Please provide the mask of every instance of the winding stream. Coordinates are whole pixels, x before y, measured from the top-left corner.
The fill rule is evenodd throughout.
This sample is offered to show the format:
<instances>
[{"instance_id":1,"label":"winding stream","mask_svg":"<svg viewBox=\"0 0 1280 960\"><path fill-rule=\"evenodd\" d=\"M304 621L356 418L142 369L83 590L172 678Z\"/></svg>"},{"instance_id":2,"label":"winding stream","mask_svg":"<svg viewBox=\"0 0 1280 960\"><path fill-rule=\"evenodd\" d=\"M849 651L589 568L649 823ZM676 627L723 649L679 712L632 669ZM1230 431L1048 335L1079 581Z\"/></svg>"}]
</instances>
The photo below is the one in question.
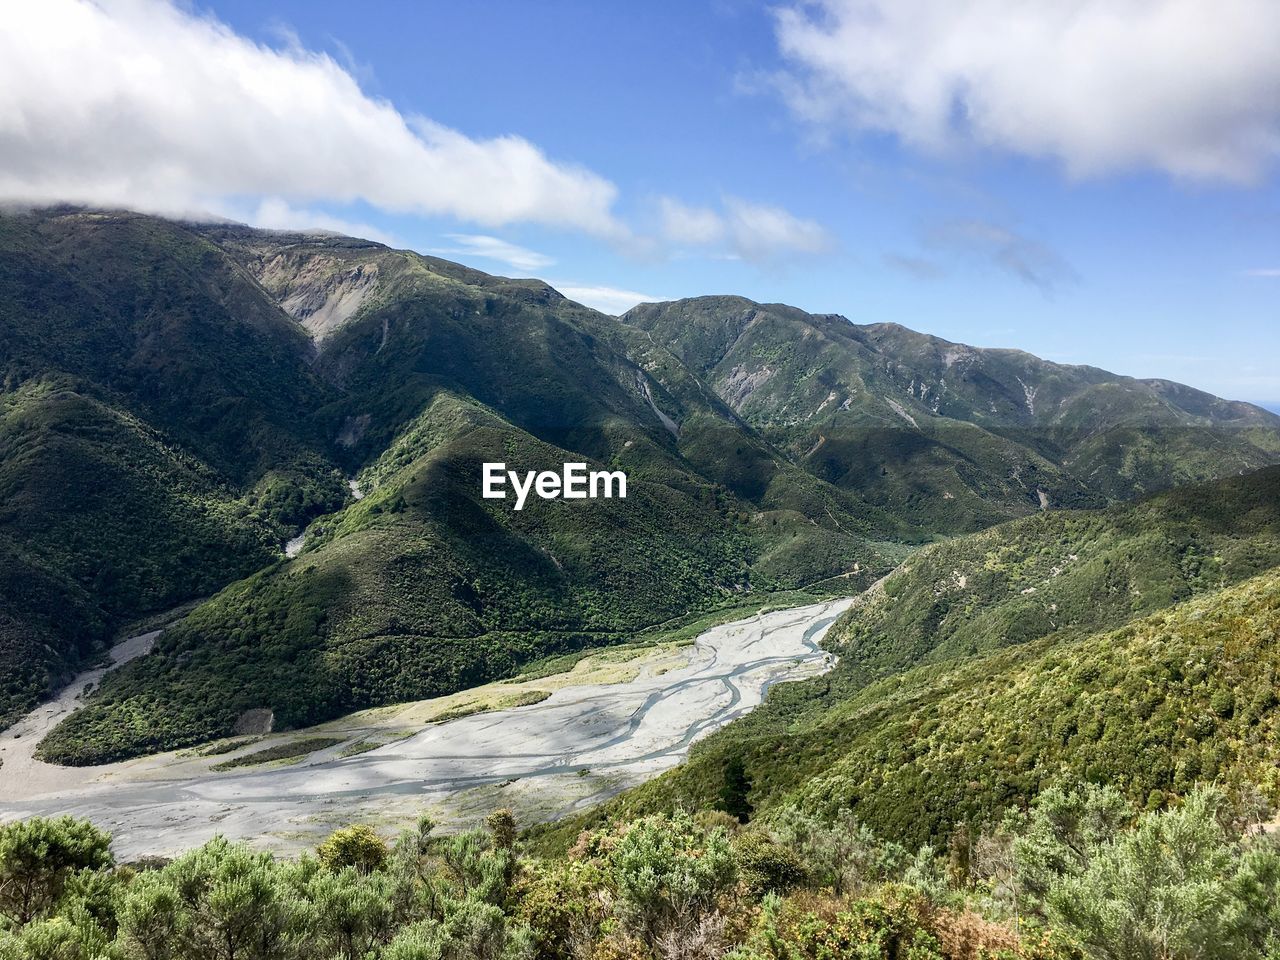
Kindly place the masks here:
<instances>
[{"instance_id":1,"label":"winding stream","mask_svg":"<svg viewBox=\"0 0 1280 960\"><path fill-rule=\"evenodd\" d=\"M366 730L346 730L343 742L289 766L248 767L218 774L208 769L217 760L172 753L107 766L81 769L51 767L30 757L39 738L76 706L79 695L99 676L80 678L53 703L39 708L5 735L0 772L0 818L67 813L91 819L115 833L117 856L126 859L145 854L171 854L220 834L284 851L313 846L337 824L361 821L391 829L426 811L446 824L472 822L500 805L514 808L523 822L554 819L596 803L680 763L692 743L757 706L773 683L821 674L833 661L817 644L830 625L852 601L843 599L754 616L710 629L679 655L644 659L635 678L621 682L564 685L540 703L431 724L406 738L354 756L341 757L344 746L357 742ZM149 648L155 633L125 641L132 656Z\"/></svg>"}]
</instances>

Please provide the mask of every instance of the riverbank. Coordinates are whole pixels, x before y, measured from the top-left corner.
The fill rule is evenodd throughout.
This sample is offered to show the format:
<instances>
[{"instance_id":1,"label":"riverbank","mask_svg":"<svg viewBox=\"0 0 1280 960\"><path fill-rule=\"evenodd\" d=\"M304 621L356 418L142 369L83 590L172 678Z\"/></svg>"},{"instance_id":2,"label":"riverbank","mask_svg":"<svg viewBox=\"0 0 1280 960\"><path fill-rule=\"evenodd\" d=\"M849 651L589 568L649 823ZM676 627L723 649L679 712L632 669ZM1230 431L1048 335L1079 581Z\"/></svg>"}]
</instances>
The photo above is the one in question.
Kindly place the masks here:
<instances>
[{"instance_id":1,"label":"riverbank","mask_svg":"<svg viewBox=\"0 0 1280 960\"><path fill-rule=\"evenodd\" d=\"M601 801L680 763L693 742L755 707L775 682L817 675L832 664L817 642L851 599L840 599L756 615L705 630L691 645L664 644L627 652L603 650L581 660L571 671L523 683L491 684L447 698L369 710L312 729L215 745L212 750L169 753L101 767L61 768L29 760L27 779L0 768L0 818L69 813L90 819L118 836L117 856L170 855L219 834L286 852L314 846L335 824L362 821L391 832L425 811L444 824L469 823L498 806L514 807L524 823L554 820ZM257 763L254 754L269 750L280 758ZM291 745L303 752L288 757Z\"/></svg>"}]
</instances>

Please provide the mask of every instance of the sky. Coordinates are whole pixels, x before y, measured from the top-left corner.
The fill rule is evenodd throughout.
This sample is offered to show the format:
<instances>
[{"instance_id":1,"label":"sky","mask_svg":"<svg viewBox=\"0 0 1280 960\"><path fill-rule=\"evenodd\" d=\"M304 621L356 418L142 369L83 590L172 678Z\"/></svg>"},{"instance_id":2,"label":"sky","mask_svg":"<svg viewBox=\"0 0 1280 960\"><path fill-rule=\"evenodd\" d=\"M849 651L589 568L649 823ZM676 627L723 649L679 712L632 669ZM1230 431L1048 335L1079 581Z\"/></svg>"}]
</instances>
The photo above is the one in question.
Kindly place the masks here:
<instances>
[{"instance_id":1,"label":"sky","mask_svg":"<svg viewBox=\"0 0 1280 960\"><path fill-rule=\"evenodd\" d=\"M496 274L543 277L570 297L615 314L641 301L730 292L868 323L889 321L972 345L1020 348L1057 362L1086 363L1133 376L1168 378L1280 410L1280 64L1280 3L1268 0L778 0L661 0L640 4L579 0L343 3L236 0L172 4L154 0L48 0L9 8L0 37L0 198L23 203L70 201L187 216L223 216L265 227L333 229L460 261Z\"/></svg>"}]
</instances>

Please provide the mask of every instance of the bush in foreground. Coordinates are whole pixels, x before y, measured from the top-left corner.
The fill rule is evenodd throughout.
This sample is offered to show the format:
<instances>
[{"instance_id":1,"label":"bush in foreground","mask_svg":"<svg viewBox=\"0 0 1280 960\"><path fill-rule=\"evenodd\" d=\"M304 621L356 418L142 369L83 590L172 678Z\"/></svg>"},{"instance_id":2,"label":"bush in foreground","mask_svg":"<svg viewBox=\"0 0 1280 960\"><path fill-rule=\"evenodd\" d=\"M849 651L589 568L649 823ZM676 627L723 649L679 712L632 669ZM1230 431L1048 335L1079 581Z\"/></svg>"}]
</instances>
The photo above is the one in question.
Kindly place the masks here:
<instances>
[{"instance_id":1,"label":"bush in foreground","mask_svg":"<svg viewBox=\"0 0 1280 960\"><path fill-rule=\"evenodd\" d=\"M652 816L584 834L566 855L539 860L524 855L511 813L498 811L480 829L439 837L427 818L388 845L370 828L358 825L337 830L314 856L284 859L218 838L168 863L115 866L107 836L83 821L37 819L0 827L0 960L746 960L1175 960L1276 957L1280 947L1280 848L1217 789L1202 787L1166 810L1136 812L1108 787L1080 786L1049 789L1027 812L954 835L945 854L883 842L846 813L825 820L794 808L745 827L722 812Z\"/></svg>"}]
</instances>

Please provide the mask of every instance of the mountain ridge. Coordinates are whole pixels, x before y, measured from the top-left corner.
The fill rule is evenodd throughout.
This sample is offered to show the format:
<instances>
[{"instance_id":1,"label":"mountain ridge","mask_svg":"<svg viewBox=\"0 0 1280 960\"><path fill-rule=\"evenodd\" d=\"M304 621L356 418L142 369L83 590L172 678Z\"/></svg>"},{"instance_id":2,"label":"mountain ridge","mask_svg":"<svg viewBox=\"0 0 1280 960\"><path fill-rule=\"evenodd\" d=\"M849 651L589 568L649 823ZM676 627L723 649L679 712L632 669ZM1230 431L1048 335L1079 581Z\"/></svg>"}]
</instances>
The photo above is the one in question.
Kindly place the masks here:
<instances>
[{"instance_id":1,"label":"mountain ridge","mask_svg":"<svg viewBox=\"0 0 1280 960\"><path fill-rule=\"evenodd\" d=\"M18 278L0 304L6 399L16 407L14 446L30 447L33 426L54 408L31 384L70 376L97 400L91 445L63 467L70 475L91 474L93 455L122 463L145 462L142 437L108 450L101 441L111 418L138 419L218 481L210 489L191 487L183 503L216 505L255 554L237 561L193 520L123 546L100 502L52 505L24 496L9 497L11 529L24 529L50 564L82 570L99 633L76 641L34 610L3 644L7 671L21 658L7 654L43 630L45 681L29 677L4 706L16 711L104 644L112 628L155 607L149 599L124 604L111 578L142 564L157 581L179 584L188 566L203 574L170 598L179 601L227 587L167 634L153 655L112 675L79 722L95 726L98 755L188 741L223 732L237 717L200 712L227 688L248 690L243 709L266 709L289 723L503 676L528 658L619 639L654 622L731 600L743 591L785 589L826 580L847 591L892 565L872 541L922 537L922 533L792 465L648 337L565 299L540 282L499 279L459 265L341 238L269 234L223 225L198 230L138 215L58 214L0 221L5 267ZM535 468L580 458L629 472L630 496L607 511L591 504L537 502L516 515L479 499L479 459ZM401 659L428 665L404 688L375 679L387 643L399 645ZM129 685L164 662L184 677L164 703ZM35 491L47 467L28 458L7 457L11 491ZM44 511L80 516L68 552L40 522ZM270 549L319 516L301 556L289 562ZM258 337L224 307L238 297L276 339ZM353 502L345 479L369 469L365 500ZM350 279L376 275L348 316ZM186 437L206 423L240 445ZM152 363L157 337L172 339L170 364ZM155 741L133 721L166 715ZM132 692L107 710L112 690ZM339 322L304 326L317 314ZM291 345L285 365L274 345ZM487 656L463 663L487 643Z\"/></svg>"},{"instance_id":2,"label":"mountain ridge","mask_svg":"<svg viewBox=\"0 0 1280 960\"><path fill-rule=\"evenodd\" d=\"M68 616L6 596L19 618L0 625L0 663L25 662L20 682L10 665L0 717L19 709L104 646L114 629L162 604L216 594L163 637L155 653L113 674L56 744L60 759L86 762L223 735L245 710L268 710L290 725L499 677L529 658L622 639L646 625L759 591L854 592L882 575L916 544L1052 506L1096 504L1126 497L1171 476L1128 478L1127 467L1077 441L1070 451L1092 472L1068 464L1055 437L1021 436L1001 412L1030 405L991 376L955 389L995 410L973 423L934 414L912 350L953 368L973 351L897 327L858 328L842 318L725 297L639 307L620 320L573 302L540 280L506 278L361 239L65 209L0 218L0 371L10 433L0 465L0 539L23 530L25 551L15 555L39 583L75 575ZM516 516L478 498L477 463L488 457L529 469L572 458L628 471L637 495L609 509L540 501ZM131 538L82 482L60 501L34 497L57 457L66 475L88 477L107 464L144 519ZM842 372L858 375L869 405L824 413L819 436L787 420L805 395L832 393ZM771 382L758 362L728 390L704 348L736 323L749 328L738 358L775 364ZM1114 388L1108 398L1116 424L1171 405L1151 387L1135 402ZM1216 470L1246 469L1224 454L1247 452L1228 428L1209 424L1195 438L1211 438ZM394 662L433 664L392 685L376 664L394 647ZM1208 468L1197 447L1173 466L1191 476ZM305 548L291 561L275 551L305 527ZM49 513L75 519L75 533L58 541ZM367 496L354 502L346 484L358 474ZM680 310L699 313L677 331L667 327ZM485 653L464 664L457 640ZM1212 398L1201 400L1207 421L1222 415ZM49 383L83 397L68 407ZM138 719L166 717L153 736ZM139 578L171 589L138 589ZM76 440L40 445L42 435Z\"/></svg>"},{"instance_id":3,"label":"mountain ridge","mask_svg":"<svg viewBox=\"0 0 1280 960\"><path fill-rule=\"evenodd\" d=\"M646 330L668 345L744 418L811 473L844 488L856 489L872 503L946 534L967 532L1050 505L1092 507L1234 472L1246 472L1280 461L1280 418L1251 404L1224 400L1172 381L1126 378L1091 366L1054 364L1022 351L972 347L886 323L859 326L836 314L808 314L794 307L761 304L739 297L710 297L636 306L621 322Z\"/></svg>"}]
</instances>

